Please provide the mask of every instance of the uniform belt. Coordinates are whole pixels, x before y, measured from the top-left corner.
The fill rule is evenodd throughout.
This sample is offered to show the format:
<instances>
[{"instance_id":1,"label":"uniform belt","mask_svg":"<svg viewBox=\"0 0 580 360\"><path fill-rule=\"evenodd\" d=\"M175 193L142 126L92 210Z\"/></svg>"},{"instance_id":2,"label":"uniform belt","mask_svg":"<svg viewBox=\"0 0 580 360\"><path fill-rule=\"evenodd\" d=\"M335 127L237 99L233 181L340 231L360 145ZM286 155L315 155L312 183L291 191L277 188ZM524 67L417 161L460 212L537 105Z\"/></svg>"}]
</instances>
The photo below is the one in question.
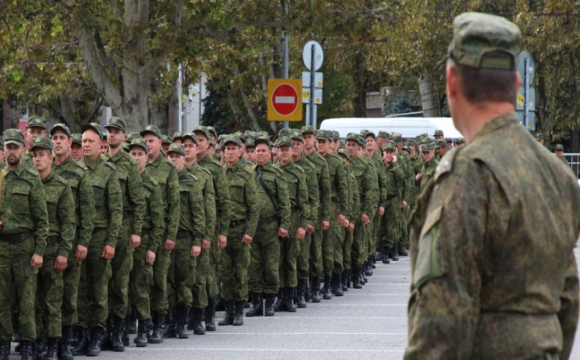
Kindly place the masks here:
<instances>
[{"instance_id":1,"label":"uniform belt","mask_svg":"<svg viewBox=\"0 0 580 360\"><path fill-rule=\"evenodd\" d=\"M243 218L245 219L242 219L230 221L230 228L235 227L239 225L243 224L247 222L247 219Z\"/></svg>"},{"instance_id":2,"label":"uniform belt","mask_svg":"<svg viewBox=\"0 0 580 360\"><path fill-rule=\"evenodd\" d=\"M187 230L178 230L176 237L179 238L185 238L189 237L193 235L191 231Z\"/></svg>"},{"instance_id":3,"label":"uniform belt","mask_svg":"<svg viewBox=\"0 0 580 360\"><path fill-rule=\"evenodd\" d=\"M8 242L12 244L17 244L22 242L33 237L33 232L31 231L27 231L19 233L8 235L0 234L0 241L3 241Z\"/></svg>"},{"instance_id":4,"label":"uniform belt","mask_svg":"<svg viewBox=\"0 0 580 360\"><path fill-rule=\"evenodd\" d=\"M56 244L60 242L60 237L58 236L48 236L47 239L47 244Z\"/></svg>"}]
</instances>

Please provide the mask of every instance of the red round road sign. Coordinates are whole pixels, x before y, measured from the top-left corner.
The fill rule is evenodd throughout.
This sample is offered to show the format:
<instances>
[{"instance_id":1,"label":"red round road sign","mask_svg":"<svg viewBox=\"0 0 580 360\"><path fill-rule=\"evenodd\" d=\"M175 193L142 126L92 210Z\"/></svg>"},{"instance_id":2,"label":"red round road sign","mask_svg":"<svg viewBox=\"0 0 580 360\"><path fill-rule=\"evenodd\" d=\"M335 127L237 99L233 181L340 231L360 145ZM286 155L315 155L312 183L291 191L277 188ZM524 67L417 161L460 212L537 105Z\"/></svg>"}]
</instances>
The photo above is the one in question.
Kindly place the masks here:
<instances>
[{"instance_id":1,"label":"red round road sign","mask_svg":"<svg viewBox=\"0 0 580 360\"><path fill-rule=\"evenodd\" d=\"M287 116L291 114L295 111L298 106L298 95L295 89L291 86L287 84L282 84L275 88L272 94L272 102L273 108L278 114L283 116Z\"/></svg>"}]
</instances>

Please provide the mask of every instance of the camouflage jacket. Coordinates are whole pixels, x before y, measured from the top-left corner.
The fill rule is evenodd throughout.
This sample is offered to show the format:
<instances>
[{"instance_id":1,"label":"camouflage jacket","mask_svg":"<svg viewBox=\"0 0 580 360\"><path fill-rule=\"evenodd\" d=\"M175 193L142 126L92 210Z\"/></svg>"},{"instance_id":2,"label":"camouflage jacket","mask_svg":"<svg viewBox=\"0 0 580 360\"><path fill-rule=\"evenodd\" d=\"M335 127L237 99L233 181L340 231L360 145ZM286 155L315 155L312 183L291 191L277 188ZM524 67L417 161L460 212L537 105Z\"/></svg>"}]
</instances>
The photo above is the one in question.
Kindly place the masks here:
<instances>
[{"instance_id":1,"label":"camouflage jacket","mask_svg":"<svg viewBox=\"0 0 580 360\"><path fill-rule=\"evenodd\" d=\"M296 211L300 212L300 220L299 227L306 229L306 227L310 218L310 206L308 202L308 189L305 171L291 161L283 166L281 162L277 165L283 172L284 177L287 183L291 208L291 212Z\"/></svg>"},{"instance_id":2,"label":"camouflage jacket","mask_svg":"<svg viewBox=\"0 0 580 360\"><path fill-rule=\"evenodd\" d=\"M420 173L422 174L422 176L419 182L420 188L419 190L422 191L427 187L430 181L435 174L435 171L438 165L438 163L433 157L432 161L424 163Z\"/></svg>"},{"instance_id":3,"label":"camouflage jacket","mask_svg":"<svg viewBox=\"0 0 580 360\"><path fill-rule=\"evenodd\" d=\"M365 214L371 218L373 217L377 207L378 199L377 201L378 187L377 177L370 164L355 156L349 164L352 175L356 178L358 187L360 202L360 215ZM354 219L358 221L358 218Z\"/></svg>"},{"instance_id":4,"label":"camouflage jacket","mask_svg":"<svg viewBox=\"0 0 580 360\"><path fill-rule=\"evenodd\" d=\"M287 183L284 177L283 171L269 162L263 166L256 166L256 185L260 208L260 219L269 219L276 215L276 210L272 202L258 179L258 175L261 175L264 184L275 202L280 214L280 222L279 227L288 230L290 226L290 214L291 208Z\"/></svg>"},{"instance_id":5,"label":"camouflage jacket","mask_svg":"<svg viewBox=\"0 0 580 360\"><path fill-rule=\"evenodd\" d=\"M400 199L404 186L405 179L405 175L397 162L393 162L389 167L385 166L386 171L387 193L387 201L395 198Z\"/></svg>"},{"instance_id":6,"label":"camouflage jacket","mask_svg":"<svg viewBox=\"0 0 580 360\"><path fill-rule=\"evenodd\" d=\"M215 189L211 172L208 170L202 167L195 161L188 169L192 174L198 178L201 184L204 202L205 216L205 231L203 239L212 243L213 246L217 246L217 237L215 237L216 221L216 198Z\"/></svg>"},{"instance_id":7,"label":"camouflage jacket","mask_svg":"<svg viewBox=\"0 0 580 360\"><path fill-rule=\"evenodd\" d=\"M161 190L162 198L164 202L165 228L164 240L162 240L162 244L164 244L166 239L175 241L179 224L180 205L179 192L179 185L177 173L174 164L164 158L161 152L154 161L147 164L146 168L149 173L158 183Z\"/></svg>"},{"instance_id":8,"label":"camouflage jacket","mask_svg":"<svg viewBox=\"0 0 580 360\"><path fill-rule=\"evenodd\" d=\"M330 214L331 192L329 169L326 161L318 152L314 151L308 156L302 155L307 159L315 166L320 198L319 201L318 213L313 216L317 216L319 221L330 221Z\"/></svg>"},{"instance_id":9,"label":"camouflage jacket","mask_svg":"<svg viewBox=\"0 0 580 360\"><path fill-rule=\"evenodd\" d=\"M246 229L245 234L253 237L255 233L260 213L260 205L257 196L254 170L246 166L239 161L231 167L225 167L225 177L228 182L231 205L231 222L246 219Z\"/></svg>"},{"instance_id":10,"label":"camouflage jacket","mask_svg":"<svg viewBox=\"0 0 580 360\"><path fill-rule=\"evenodd\" d=\"M143 185L142 189L146 203L143 221L142 232L148 232L150 235L148 250L156 253L164 240L163 237L165 229L165 223L164 206L160 188L158 183L149 173L146 169L141 175Z\"/></svg>"},{"instance_id":11,"label":"camouflage jacket","mask_svg":"<svg viewBox=\"0 0 580 360\"><path fill-rule=\"evenodd\" d=\"M575 178L520 125L515 112L509 112L486 123L468 145L453 150L444 156L435 176L422 193L410 221L411 291L408 308L408 346L405 359L521 359L544 358L547 352L556 351L563 360L569 357L578 320L579 306L579 287L576 263L573 251L580 230L580 189Z\"/></svg>"},{"instance_id":12,"label":"camouflage jacket","mask_svg":"<svg viewBox=\"0 0 580 360\"><path fill-rule=\"evenodd\" d=\"M316 227L318 226L319 203L320 197L316 168L313 164L302 155L299 161L295 162L294 163L304 170L308 191L308 197L310 208L310 214L308 223Z\"/></svg>"},{"instance_id":13,"label":"camouflage jacket","mask_svg":"<svg viewBox=\"0 0 580 360\"><path fill-rule=\"evenodd\" d=\"M218 236L219 234L227 237L230 223L230 201L231 203L229 188L222 165L217 161L213 160L208 154L202 159L198 161L199 165L211 172L216 198L217 227Z\"/></svg>"},{"instance_id":14,"label":"camouflage jacket","mask_svg":"<svg viewBox=\"0 0 580 360\"><path fill-rule=\"evenodd\" d=\"M205 233L205 210L203 198L203 191L202 184L199 179L184 168L183 170L178 172L180 196L180 206L179 229L189 231L193 236L193 246L201 246L201 241L204 237Z\"/></svg>"},{"instance_id":15,"label":"camouflage jacket","mask_svg":"<svg viewBox=\"0 0 580 360\"><path fill-rule=\"evenodd\" d=\"M75 206L71 188L67 181L53 172L52 172L42 181L44 188L46 197L49 225L49 238L58 238L57 242L51 244L49 240L49 245L55 245L57 254L68 258L71 251L76 229Z\"/></svg>"},{"instance_id":16,"label":"camouflage jacket","mask_svg":"<svg viewBox=\"0 0 580 360\"><path fill-rule=\"evenodd\" d=\"M339 156L328 152L324 157L328 165L330 184L331 202L338 205L338 213L344 215L346 214L348 191L348 182L342 161ZM336 219L331 219L331 221L336 221Z\"/></svg>"},{"instance_id":17,"label":"camouflage jacket","mask_svg":"<svg viewBox=\"0 0 580 360\"><path fill-rule=\"evenodd\" d=\"M377 175L378 187L379 192L378 195L378 206L382 207L386 207L387 189L386 170L383 159L380 155L380 151L374 151L373 157L369 158L367 153L367 158L371 161L372 164Z\"/></svg>"}]
</instances>

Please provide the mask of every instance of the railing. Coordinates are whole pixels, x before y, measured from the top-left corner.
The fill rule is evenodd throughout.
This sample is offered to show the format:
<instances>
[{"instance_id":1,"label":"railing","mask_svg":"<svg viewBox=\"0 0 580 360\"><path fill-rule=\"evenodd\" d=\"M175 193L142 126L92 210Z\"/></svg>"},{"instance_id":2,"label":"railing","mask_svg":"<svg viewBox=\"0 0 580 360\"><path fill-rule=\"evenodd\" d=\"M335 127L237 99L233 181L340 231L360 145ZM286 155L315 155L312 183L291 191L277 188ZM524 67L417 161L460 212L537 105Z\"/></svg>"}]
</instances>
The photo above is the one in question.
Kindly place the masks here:
<instances>
[{"instance_id":1,"label":"railing","mask_svg":"<svg viewBox=\"0 0 580 360\"><path fill-rule=\"evenodd\" d=\"M564 155L566 159L567 159L572 170L576 176L576 177L580 179L580 153L565 153Z\"/></svg>"}]
</instances>

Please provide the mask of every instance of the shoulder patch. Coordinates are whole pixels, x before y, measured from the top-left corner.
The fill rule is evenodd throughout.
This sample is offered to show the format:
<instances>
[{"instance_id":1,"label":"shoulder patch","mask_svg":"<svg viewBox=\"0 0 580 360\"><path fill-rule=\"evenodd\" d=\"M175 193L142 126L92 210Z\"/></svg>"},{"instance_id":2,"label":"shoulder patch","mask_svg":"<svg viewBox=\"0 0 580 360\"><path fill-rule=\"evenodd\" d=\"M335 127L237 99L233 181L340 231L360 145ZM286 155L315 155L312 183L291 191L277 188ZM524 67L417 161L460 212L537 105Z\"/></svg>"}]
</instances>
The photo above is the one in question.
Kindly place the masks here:
<instances>
[{"instance_id":1,"label":"shoulder patch","mask_svg":"<svg viewBox=\"0 0 580 360\"><path fill-rule=\"evenodd\" d=\"M195 174L189 173L190 177L195 181L197 182L198 180L199 182L199 178L194 175Z\"/></svg>"},{"instance_id":2,"label":"shoulder patch","mask_svg":"<svg viewBox=\"0 0 580 360\"><path fill-rule=\"evenodd\" d=\"M296 167L300 172L304 173L304 169L300 166L299 165L295 165L295 169Z\"/></svg>"},{"instance_id":3,"label":"shoulder patch","mask_svg":"<svg viewBox=\"0 0 580 360\"><path fill-rule=\"evenodd\" d=\"M203 171L209 175L211 176L212 175L210 171L209 170L205 168L200 166L200 167L202 170Z\"/></svg>"},{"instance_id":4,"label":"shoulder patch","mask_svg":"<svg viewBox=\"0 0 580 360\"><path fill-rule=\"evenodd\" d=\"M452 171L454 161L457 154L461 151L463 147L455 148L445 154L443 158L439 162L435 170L434 181L435 181L444 174L448 173Z\"/></svg>"},{"instance_id":5,"label":"shoulder patch","mask_svg":"<svg viewBox=\"0 0 580 360\"><path fill-rule=\"evenodd\" d=\"M149 176L147 180L153 185L156 186L160 185L159 184L157 180L151 176Z\"/></svg>"},{"instance_id":6,"label":"shoulder patch","mask_svg":"<svg viewBox=\"0 0 580 360\"><path fill-rule=\"evenodd\" d=\"M106 162L104 163L114 171L116 171L116 166L113 164L109 162Z\"/></svg>"},{"instance_id":7,"label":"shoulder patch","mask_svg":"<svg viewBox=\"0 0 580 360\"><path fill-rule=\"evenodd\" d=\"M174 168L175 168L175 165L170 161L166 159L163 159L162 163L165 164L167 164Z\"/></svg>"},{"instance_id":8,"label":"shoulder patch","mask_svg":"<svg viewBox=\"0 0 580 360\"><path fill-rule=\"evenodd\" d=\"M85 165L81 163L77 162L74 163L77 165L77 166L85 171L88 171L88 167Z\"/></svg>"}]
</instances>

